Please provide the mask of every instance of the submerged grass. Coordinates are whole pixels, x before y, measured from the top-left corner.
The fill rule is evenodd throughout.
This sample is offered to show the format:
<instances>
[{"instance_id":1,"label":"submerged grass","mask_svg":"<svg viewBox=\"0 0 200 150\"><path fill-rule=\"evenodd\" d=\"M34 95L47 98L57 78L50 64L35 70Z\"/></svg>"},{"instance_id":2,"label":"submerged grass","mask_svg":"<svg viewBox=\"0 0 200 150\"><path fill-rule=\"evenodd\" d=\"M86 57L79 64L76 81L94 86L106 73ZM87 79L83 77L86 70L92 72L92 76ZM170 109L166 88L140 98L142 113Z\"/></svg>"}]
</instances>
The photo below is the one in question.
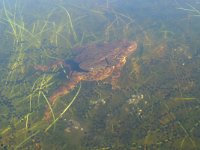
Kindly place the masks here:
<instances>
[{"instance_id":1,"label":"submerged grass","mask_svg":"<svg viewBox=\"0 0 200 150\"><path fill-rule=\"evenodd\" d=\"M198 98L192 97L176 97L178 98L174 98L174 100L179 101L187 101L196 100Z\"/></svg>"},{"instance_id":2,"label":"submerged grass","mask_svg":"<svg viewBox=\"0 0 200 150\"><path fill-rule=\"evenodd\" d=\"M49 34L53 37L57 37L50 42L58 47L58 40L62 40L57 38L58 34L62 39L66 40L64 35L60 35L63 31L60 30L68 30L67 34L73 34L74 40L77 40L77 36L74 29L69 12L62 7L66 12L68 17L69 25L69 30L61 27L62 25L59 26L47 20L43 21L39 21L33 22L32 26L27 26L21 12L17 14L16 10L13 12L6 7L6 1L3 1L3 8L5 16L4 18L1 18L1 23L9 27L6 31L10 37L9 41L12 46L12 50L14 54L10 57L9 68L5 73L6 78L5 85L0 86L3 92L0 94L4 94L7 98L13 97L11 102L16 106L16 114L22 114L23 121L16 119L17 115L12 117L14 118L9 121L19 130L13 133L17 136L25 134L29 131L34 129L30 127L30 125L34 126L35 133L30 136L25 138L21 143L17 143L15 150L21 147L41 130L46 125L45 122L40 123L43 118L38 114L34 111L46 103L50 109L52 113L54 120L54 125L56 121L54 113L52 108L45 93L53 83L53 75L41 75L34 81L34 79L27 76L27 72L29 72L33 66L27 66L26 62L30 55L36 58L31 58L32 62L29 64L36 64L41 52L43 58L46 57L46 59L58 59L58 58L48 53L46 49L43 51L39 52L39 56L36 52L38 51L29 51L32 49L36 50L41 48L44 40ZM6 137L12 134L13 127L9 126L0 130L0 135ZM16 85L19 77L25 79L22 82L26 81L30 83L23 86L25 87L21 87L22 84ZM53 10L48 14L47 19L51 17L54 12ZM67 43L67 47L71 47L70 40ZM28 92L28 95L23 95L24 90ZM15 7L19 7L17 2ZM20 95L20 98L14 98ZM17 132L23 130L26 132ZM57 30L50 30L55 29Z\"/></svg>"},{"instance_id":3,"label":"submerged grass","mask_svg":"<svg viewBox=\"0 0 200 150\"><path fill-rule=\"evenodd\" d=\"M20 143L15 147L15 150L19 149L21 147L33 137L39 133L40 131L39 130L37 131L28 137L26 138Z\"/></svg>"},{"instance_id":4,"label":"submerged grass","mask_svg":"<svg viewBox=\"0 0 200 150\"><path fill-rule=\"evenodd\" d=\"M52 126L54 126L57 122L63 115L71 106L77 97L79 93L81 88L81 83L77 92L74 97L71 101L61 113L57 116L55 116L54 111L49 102L47 94L49 89L54 83L54 74L43 74L35 73L29 77L29 71L33 69L35 64L42 63L47 63L51 59L53 60L62 59L57 56L57 54L63 51L66 53L70 50L64 50L60 48L61 43L64 43L64 48L69 49L75 44L80 42L73 23L71 16L69 12L66 8L62 6L58 6L66 15L63 17L66 22L65 23L51 22L52 17L57 9L52 10L47 16L45 20L36 20L31 24L27 24L23 17L23 12L15 12L19 10L14 9L14 13L11 9L8 9L6 1L3 1L4 18L2 18L0 23L7 25L6 32L10 37L9 41L12 48L13 55L9 58L10 60L8 65L9 70L4 71L5 77L6 75L5 84L1 86L2 92L6 97L11 98L12 96L12 102L15 107L16 111L16 115L12 116L9 121L13 125L0 129L0 134L3 138L7 138L13 134L17 137L20 137L15 144L15 149L19 149L33 137L44 129L46 133ZM47 105L50 110L53 117L53 122L48 126L43 120L42 110L37 110ZM48 51L50 50L52 45L58 48L57 51ZM19 77L22 78L22 82L17 84ZM33 134L29 136L26 134L32 130ZM17 114L21 114L21 119L17 119ZM47 41L47 47L44 47L44 41ZM20 3L16 3L15 8L19 7ZM14 132L14 127L16 129ZM22 88L22 84L24 84Z\"/></svg>"},{"instance_id":5,"label":"submerged grass","mask_svg":"<svg viewBox=\"0 0 200 150\"><path fill-rule=\"evenodd\" d=\"M189 13L190 15L191 13L191 16L195 17L199 17L200 15L200 10L199 10L190 4L187 3L188 8L180 7L179 7L176 9L182 10Z\"/></svg>"},{"instance_id":6,"label":"submerged grass","mask_svg":"<svg viewBox=\"0 0 200 150\"><path fill-rule=\"evenodd\" d=\"M58 7L62 8L66 13L68 18L68 23L67 21L69 28L69 33L73 32L72 33L73 37L76 43L77 41L78 43L78 38L73 25L71 17L68 11L65 7L61 6Z\"/></svg>"}]
</instances>

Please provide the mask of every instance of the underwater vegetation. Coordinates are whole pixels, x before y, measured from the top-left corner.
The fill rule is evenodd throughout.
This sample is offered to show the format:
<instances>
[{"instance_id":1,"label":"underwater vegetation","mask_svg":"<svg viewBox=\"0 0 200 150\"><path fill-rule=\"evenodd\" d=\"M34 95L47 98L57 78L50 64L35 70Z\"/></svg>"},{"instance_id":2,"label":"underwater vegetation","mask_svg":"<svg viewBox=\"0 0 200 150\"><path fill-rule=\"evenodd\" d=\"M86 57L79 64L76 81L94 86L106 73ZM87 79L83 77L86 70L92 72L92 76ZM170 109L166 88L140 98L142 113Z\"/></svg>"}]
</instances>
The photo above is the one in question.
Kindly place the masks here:
<instances>
[{"instance_id":1,"label":"underwater vegetation","mask_svg":"<svg viewBox=\"0 0 200 150\"><path fill-rule=\"evenodd\" d=\"M28 144L35 149L35 148L40 149L40 142L34 138L38 135L43 134L41 131L45 129L49 125L42 120L43 110L48 103L47 95L48 89L54 83L53 74L38 74L33 68L38 62L41 63L47 62L48 58L56 59L59 48L58 47L58 43L60 47L62 45L57 42L65 41L65 43L69 43L68 38L67 40L58 32L63 25L57 26L52 22L48 22L48 20L39 19L34 21L30 24L24 19L21 11L22 3L18 3L18 1L12 6L4 0L2 4L1 24L5 29L4 36L9 38L7 41L3 41L5 46L1 48L11 54L7 61L7 66L1 66L1 68L6 68L2 71L1 78L1 101L2 105L1 128L0 130L2 147L6 147L9 149L21 149ZM65 8L62 8L67 15L67 30L66 34L70 34L71 38L71 43L76 41L76 34L72 25L70 16ZM51 17L51 11L47 17L47 18ZM64 47L70 47L69 44Z\"/></svg>"},{"instance_id":2,"label":"underwater vegetation","mask_svg":"<svg viewBox=\"0 0 200 150\"><path fill-rule=\"evenodd\" d=\"M21 1L15 1L14 5L4 0L1 5L1 16L0 21L2 30L1 31L5 38L1 41L4 46L0 48L2 52L7 51L9 54L5 64L1 63L2 72L1 77L1 110L2 114L0 131L2 147L6 147L10 149L20 149L28 146L40 149L41 147L41 139L39 141L34 138L44 135L58 121L69 108L78 95L81 88L81 85L75 95L64 108L51 108L48 98L50 89L61 81L57 80L60 75L61 70L51 70L50 72L44 73L34 70L34 66L38 64L47 64L60 59L66 59L72 57L71 50L75 45L81 45L86 42L91 41L103 40L102 37L106 40L111 40L108 34L115 32L115 26L121 26L117 23L124 24L129 24L131 19L124 15L116 12L110 12L114 17L110 20L104 16L104 10L99 10L95 12L89 10L86 15L79 18L73 18L68 9L60 5L50 11L42 16L28 16L22 11L26 10L26 4ZM94 34L99 34L92 31L83 30L80 24L85 22L84 19L88 15L93 18L96 17L102 18L101 21L107 25L100 37ZM45 107L49 107L53 116L53 122L51 123L45 122L43 118ZM58 20L57 21L58 16L64 16ZM78 5L73 8L77 10ZM34 10L29 9L29 13ZM128 19L128 23L124 21ZM65 77L63 80L67 80Z\"/></svg>"},{"instance_id":3,"label":"underwater vegetation","mask_svg":"<svg viewBox=\"0 0 200 150\"><path fill-rule=\"evenodd\" d=\"M182 3L178 0L166 2L155 0L143 4L138 0L131 2L126 0L122 2L118 0L92 1L88 0L83 3L72 1L55 1L39 1L37 6L33 1L14 0L10 1L3 0L0 4L0 73L0 149L86 149L104 150L129 149L159 149L166 150L170 149L195 150L200 148L200 120L199 115L200 107L199 94L200 84L199 75L200 71L199 48L199 23L199 6L193 1L189 3ZM61 86L69 83L70 70L62 66L56 67L52 65L55 61L66 60L72 60L78 57L73 54L74 48L95 45L100 47L101 43L110 43L121 40L137 41L138 47L136 52L128 57L124 66L120 68L119 87L113 90L109 82L100 81L82 81L71 90L68 95L61 97L55 105L51 105L50 96ZM38 65L45 66L53 66L47 71L42 71L35 69ZM44 117L46 110L51 114L51 119L47 121ZM109 56L103 62L110 67ZM155 11L165 10L166 6L168 8L159 15ZM175 14L175 19L168 14ZM149 13L144 12L144 7Z\"/></svg>"}]
</instances>

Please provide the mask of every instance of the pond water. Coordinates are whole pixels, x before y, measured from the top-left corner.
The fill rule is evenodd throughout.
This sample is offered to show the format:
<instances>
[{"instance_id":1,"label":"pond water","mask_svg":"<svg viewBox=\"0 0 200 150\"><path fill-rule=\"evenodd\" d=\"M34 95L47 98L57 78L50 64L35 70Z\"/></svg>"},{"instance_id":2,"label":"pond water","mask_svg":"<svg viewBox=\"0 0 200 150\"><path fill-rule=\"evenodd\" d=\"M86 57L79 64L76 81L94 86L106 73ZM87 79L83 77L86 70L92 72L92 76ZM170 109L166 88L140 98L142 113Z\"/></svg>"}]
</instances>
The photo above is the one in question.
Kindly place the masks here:
<instances>
[{"instance_id":1,"label":"pond water","mask_svg":"<svg viewBox=\"0 0 200 150\"><path fill-rule=\"evenodd\" d=\"M177 149L188 150L200 150L200 77L200 29L200 0L170 0L166 1L160 0L83 0L50 0L2 0L0 4L0 126L0 149L7 150L18 149L55 150L150 150L173 150Z\"/></svg>"}]
</instances>

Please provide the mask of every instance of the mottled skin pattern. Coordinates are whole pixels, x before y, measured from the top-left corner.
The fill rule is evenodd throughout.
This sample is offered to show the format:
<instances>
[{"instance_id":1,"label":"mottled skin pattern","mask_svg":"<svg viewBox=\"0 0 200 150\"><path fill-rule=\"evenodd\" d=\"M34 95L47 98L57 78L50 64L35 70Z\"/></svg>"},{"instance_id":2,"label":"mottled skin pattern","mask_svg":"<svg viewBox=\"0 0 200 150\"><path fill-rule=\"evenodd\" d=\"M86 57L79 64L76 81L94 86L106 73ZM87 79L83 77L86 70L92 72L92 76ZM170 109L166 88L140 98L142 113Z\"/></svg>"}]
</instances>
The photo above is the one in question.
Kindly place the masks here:
<instances>
[{"instance_id":1,"label":"mottled skin pattern","mask_svg":"<svg viewBox=\"0 0 200 150\"><path fill-rule=\"evenodd\" d=\"M117 81L120 76L120 71L121 69L125 64L128 56L135 52L137 47L137 43L133 41L134 42L122 41L115 41L115 42L100 44L102 45L95 45L95 44L82 47L74 50L77 54L73 60L79 63L80 68L86 70L88 70L88 72L83 72L73 71L70 77L69 81L66 85L59 88L50 96L50 103L52 107L55 104L59 97L61 97L68 94L70 91L74 89L76 85L82 81L101 81L106 79L110 77L111 78L111 82L112 88L116 88L117 86ZM67 64L63 61L57 61L57 62L48 67L46 66L39 66L35 67L36 69L44 71L48 70L50 68L54 68L59 66L60 65L67 66ZM45 116L45 120L49 120L51 116L50 110L49 107L46 111Z\"/></svg>"}]
</instances>

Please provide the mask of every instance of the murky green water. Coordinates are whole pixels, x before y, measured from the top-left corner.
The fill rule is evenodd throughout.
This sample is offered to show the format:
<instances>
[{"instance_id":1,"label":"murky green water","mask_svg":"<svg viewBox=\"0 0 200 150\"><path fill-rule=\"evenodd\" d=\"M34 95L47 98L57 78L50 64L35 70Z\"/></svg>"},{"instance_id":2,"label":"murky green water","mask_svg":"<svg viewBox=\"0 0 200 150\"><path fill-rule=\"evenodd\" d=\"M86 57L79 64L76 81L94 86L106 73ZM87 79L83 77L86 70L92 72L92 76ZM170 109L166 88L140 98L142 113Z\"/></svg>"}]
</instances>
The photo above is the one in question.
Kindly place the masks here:
<instances>
[{"instance_id":1,"label":"murky green water","mask_svg":"<svg viewBox=\"0 0 200 150\"><path fill-rule=\"evenodd\" d=\"M200 30L200 0L170 0L166 1L160 0L136 0L132 1L128 0L85 0L53 1L45 0L41 1L37 0L4 0L0 5L0 126L0 149L8 150L17 149L41 149L64 150L68 149L81 150L165 150L196 150L200 149L200 92L200 81L199 77L200 71L200 44L199 40ZM113 90L110 82L100 81L81 81L67 94L59 98L53 106L50 99L54 92L60 87L71 83L70 69L61 66L51 67L46 71L36 70L38 65L52 66L55 62L74 58L74 49L95 44L109 43L120 40L137 41L138 45L137 51L128 58L125 65L121 69L117 88ZM50 119L46 120L45 115L48 111ZM106 60L108 67L111 60Z\"/></svg>"}]
</instances>

